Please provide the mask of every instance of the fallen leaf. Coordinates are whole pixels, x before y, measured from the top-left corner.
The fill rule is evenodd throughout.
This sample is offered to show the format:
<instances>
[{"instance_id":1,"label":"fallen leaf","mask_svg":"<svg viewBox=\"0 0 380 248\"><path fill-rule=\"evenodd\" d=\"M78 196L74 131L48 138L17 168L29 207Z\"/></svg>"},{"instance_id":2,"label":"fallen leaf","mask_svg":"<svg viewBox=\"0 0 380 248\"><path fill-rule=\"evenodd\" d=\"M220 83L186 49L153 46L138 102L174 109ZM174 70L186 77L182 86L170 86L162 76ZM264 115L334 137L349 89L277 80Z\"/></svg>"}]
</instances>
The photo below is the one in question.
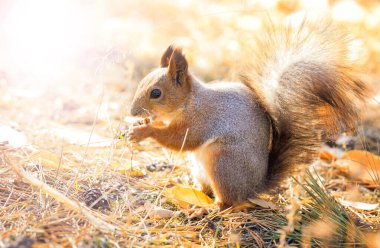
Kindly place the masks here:
<instances>
[{"instance_id":1,"label":"fallen leaf","mask_svg":"<svg viewBox=\"0 0 380 248\"><path fill-rule=\"evenodd\" d=\"M213 200L208 196L204 193L198 190L191 188L187 187L175 186L175 187L167 189L164 193L167 197L172 198L176 200L202 207L206 207L212 204Z\"/></svg>"},{"instance_id":2,"label":"fallen leaf","mask_svg":"<svg viewBox=\"0 0 380 248\"><path fill-rule=\"evenodd\" d=\"M143 170L133 170L135 171L130 171L126 172L127 175L133 177L144 177L146 174L147 173Z\"/></svg>"},{"instance_id":3,"label":"fallen leaf","mask_svg":"<svg viewBox=\"0 0 380 248\"><path fill-rule=\"evenodd\" d=\"M319 157L324 160L331 161L335 161L337 159L335 155L334 155L328 151L324 150L323 150L319 153Z\"/></svg>"},{"instance_id":4,"label":"fallen leaf","mask_svg":"<svg viewBox=\"0 0 380 248\"><path fill-rule=\"evenodd\" d=\"M376 209L379 205L378 203L374 204L365 203L361 202L356 202L340 199L337 200L344 206L349 207L351 207L360 210L366 210L368 211Z\"/></svg>"},{"instance_id":5,"label":"fallen leaf","mask_svg":"<svg viewBox=\"0 0 380 248\"><path fill-rule=\"evenodd\" d=\"M260 206L264 208L276 209L276 207L274 203L260 199L256 198L255 199L251 198L248 198L249 202L250 202L256 205Z\"/></svg>"},{"instance_id":6,"label":"fallen leaf","mask_svg":"<svg viewBox=\"0 0 380 248\"><path fill-rule=\"evenodd\" d=\"M241 203L237 205L233 206L232 210L235 211L240 211L245 209L249 209L253 207L252 203L248 202L245 202Z\"/></svg>"},{"instance_id":7,"label":"fallen leaf","mask_svg":"<svg viewBox=\"0 0 380 248\"><path fill-rule=\"evenodd\" d=\"M342 171L347 174L350 178L364 182L372 184L374 184L374 182L373 178L366 167L359 163L355 162L351 160L340 159L333 163L334 167Z\"/></svg>"},{"instance_id":8,"label":"fallen leaf","mask_svg":"<svg viewBox=\"0 0 380 248\"><path fill-rule=\"evenodd\" d=\"M152 209L149 215L150 217L159 218L170 218L176 215L177 213L177 212L166 209L165 209L158 207L154 207L156 208Z\"/></svg>"},{"instance_id":9,"label":"fallen leaf","mask_svg":"<svg viewBox=\"0 0 380 248\"><path fill-rule=\"evenodd\" d=\"M368 248L380 248L380 232L376 232L378 233L367 233L364 237L365 242Z\"/></svg>"},{"instance_id":10,"label":"fallen leaf","mask_svg":"<svg viewBox=\"0 0 380 248\"><path fill-rule=\"evenodd\" d=\"M144 207L146 210L149 216L153 218L163 219L164 218L170 218L180 213L180 211L174 211L162 208L163 207L156 206L150 202L148 200L144 205Z\"/></svg>"},{"instance_id":11,"label":"fallen leaf","mask_svg":"<svg viewBox=\"0 0 380 248\"><path fill-rule=\"evenodd\" d=\"M122 163L124 164L118 163L112 163L111 162L110 167L122 174L126 174L131 168L131 164L132 165L129 161L128 163Z\"/></svg>"},{"instance_id":12,"label":"fallen leaf","mask_svg":"<svg viewBox=\"0 0 380 248\"><path fill-rule=\"evenodd\" d=\"M364 165L369 168L376 168L380 169L380 157L367 151L357 150L353 150L343 154L344 155L340 158L350 160L361 164Z\"/></svg>"},{"instance_id":13,"label":"fallen leaf","mask_svg":"<svg viewBox=\"0 0 380 248\"><path fill-rule=\"evenodd\" d=\"M339 169L348 174L349 176L358 180L372 184L376 183L380 176L380 157L366 151L353 150L346 153L342 156L342 158L335 161L334 166Z\"/></svg>"},{"instance_id":14,"label":"fallen leaf","mask_svg":"<svg viewBox=\"0 0 380 248\"><path fill-rule=\"evenodd\" d=\"M190 204L184 201L178 200L176 200L178 204L181 209L189 209L190 208Z\"/></svg>"}]
</instances>

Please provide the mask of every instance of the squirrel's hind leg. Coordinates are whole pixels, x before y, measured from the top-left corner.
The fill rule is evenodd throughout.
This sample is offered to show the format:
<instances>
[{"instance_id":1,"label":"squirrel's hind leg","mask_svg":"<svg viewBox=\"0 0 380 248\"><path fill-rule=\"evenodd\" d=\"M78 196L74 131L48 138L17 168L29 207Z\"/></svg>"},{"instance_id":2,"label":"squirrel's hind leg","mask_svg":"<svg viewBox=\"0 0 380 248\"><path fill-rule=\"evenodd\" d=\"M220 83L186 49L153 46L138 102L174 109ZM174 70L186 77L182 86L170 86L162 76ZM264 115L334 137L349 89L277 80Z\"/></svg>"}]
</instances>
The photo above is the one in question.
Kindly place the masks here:
<instances>
[{"instance_id":1,"label":"squirrel's hind leg","mask_svg":"<svg viewBox=\"0 0 380 248\"><path fill-rule=\"evenodd\" d=\"M256 187L260 185L261 181L265 176L259 173L266 170L262 168L262 166L266 167L267 159L256 158L251 154L247 154L243 146L238 147L233 145L219 144L217 142L208 146L206 154L208 155L203 162L204 169L206 171L211 183L211 187L216 199L216 203L223 209L243 202L247 200L247 198L254 196Z\"/></svg>"}]
</instances>

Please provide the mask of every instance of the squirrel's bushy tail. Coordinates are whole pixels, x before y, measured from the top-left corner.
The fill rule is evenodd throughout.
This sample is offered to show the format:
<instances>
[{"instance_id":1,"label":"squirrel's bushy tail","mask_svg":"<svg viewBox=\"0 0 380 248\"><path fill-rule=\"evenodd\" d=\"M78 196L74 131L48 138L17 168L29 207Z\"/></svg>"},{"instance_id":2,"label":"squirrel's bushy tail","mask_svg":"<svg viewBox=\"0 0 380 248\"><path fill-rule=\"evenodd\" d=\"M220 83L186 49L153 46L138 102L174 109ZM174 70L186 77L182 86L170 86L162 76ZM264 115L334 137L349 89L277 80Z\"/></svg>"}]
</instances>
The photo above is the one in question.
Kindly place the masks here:
<instances>
[{"instance_id":1,"label":"squirrel's bushy tail","mask_svg":"<svg viewBox=\"0 0 380 248\"><path fill-rule=\"evenodd\" d=\"M352 40L337 27L330 23L313 25L305 21L296 27L291 25L279 28L267 27L265 32L260 34L257 45L260 50L252 63L252 67L242 75L243 82L250 87L257 96L262 106L267 112L272 122L272 146L269 161L267 187L276 185L282 177L289 176L296 165L310 163L319 147L322 141L335 136L343 131L353 129L359 118L359 104L364 99L366 87L354 74L352 66Z\"/></svg>"}]
</instances>

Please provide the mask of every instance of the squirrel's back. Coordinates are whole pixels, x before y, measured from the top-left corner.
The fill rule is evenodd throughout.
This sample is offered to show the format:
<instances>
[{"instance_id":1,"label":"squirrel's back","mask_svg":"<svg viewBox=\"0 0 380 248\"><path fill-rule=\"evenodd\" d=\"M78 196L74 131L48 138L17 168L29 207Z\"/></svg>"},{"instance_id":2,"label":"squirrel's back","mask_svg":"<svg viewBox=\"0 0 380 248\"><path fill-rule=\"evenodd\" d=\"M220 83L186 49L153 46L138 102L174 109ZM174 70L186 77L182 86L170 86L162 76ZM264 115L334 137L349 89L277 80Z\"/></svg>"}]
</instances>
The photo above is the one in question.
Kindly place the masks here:
<instances>
[{"instance_id":1,"label":"squirrel's back","mask_svg":"<svg viewBox=\"0 0 380 248\"><path fill-rule=\"evenodd\" d=\"M358 103L364 99L366 88L364 84L356 77L353 66L352 41L349 36L338 27L330 23L318 24L311 24L305 21L297 25L290 25L277 28L269 25L257 40L257 44L261 49L252 55L251 68L242 75L242 81L251 88L270 118L272 123L273 136L268 168L266 188L273 186L283 177L289 175L296 165L310 163L322 141L332 138L343 131L353 129L359 118Z\"/></svg>"},{"instance_id":2,"label":"squirrel's back","mask_svg":"<svg viewBox=\"0 0 380 248\"><path fill-rule=\"evenodd\" d=\"M237 143L241 144L240 140L245 139L251 142L259 142L263 144L267 143L270 128L269 121L264 109L260 105L256 97L247 86L239 82L217 82L206 84L195 81L193 83L194 99L189 103L187 112L195 119L194 115L206 121L196 122L202 128L208 130L206 139L212 139L216 137L220 138L234 137ZM262 137L258 137L257 133L252 131L252 125L254 125L256 130ZM254 141L254 139L259 141Z\"/></svg>"}]
</instances>

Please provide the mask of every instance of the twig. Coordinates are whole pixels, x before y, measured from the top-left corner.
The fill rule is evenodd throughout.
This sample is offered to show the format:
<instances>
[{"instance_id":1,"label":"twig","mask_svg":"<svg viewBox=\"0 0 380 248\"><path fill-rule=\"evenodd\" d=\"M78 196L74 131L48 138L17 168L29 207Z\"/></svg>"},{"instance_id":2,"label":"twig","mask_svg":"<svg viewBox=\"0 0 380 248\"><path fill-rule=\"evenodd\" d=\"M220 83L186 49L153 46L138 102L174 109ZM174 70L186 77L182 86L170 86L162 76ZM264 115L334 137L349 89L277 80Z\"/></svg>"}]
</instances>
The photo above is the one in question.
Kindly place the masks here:
<instances>
[{"instance_id":1,"label":"twig","mask_svg":"<svg viewBox=\"0 0 380 248\"><path fill-rule=\"evenodd\" d=\"M12 163L8 160L4 154L3 155L5 163L11 165L15 172L32 186L37 188L41 190L52 197L59 202L63 203L63 204L70 209L80 213L93 225L100 229L100 230L110 232L114 232L119 231L119 228L96 217L92 214L90 212L86 207L80 205L78 202L74 201L58 191L47 184L34 177L25 171L22 167Z\"/></svg>"}]
</instances>

